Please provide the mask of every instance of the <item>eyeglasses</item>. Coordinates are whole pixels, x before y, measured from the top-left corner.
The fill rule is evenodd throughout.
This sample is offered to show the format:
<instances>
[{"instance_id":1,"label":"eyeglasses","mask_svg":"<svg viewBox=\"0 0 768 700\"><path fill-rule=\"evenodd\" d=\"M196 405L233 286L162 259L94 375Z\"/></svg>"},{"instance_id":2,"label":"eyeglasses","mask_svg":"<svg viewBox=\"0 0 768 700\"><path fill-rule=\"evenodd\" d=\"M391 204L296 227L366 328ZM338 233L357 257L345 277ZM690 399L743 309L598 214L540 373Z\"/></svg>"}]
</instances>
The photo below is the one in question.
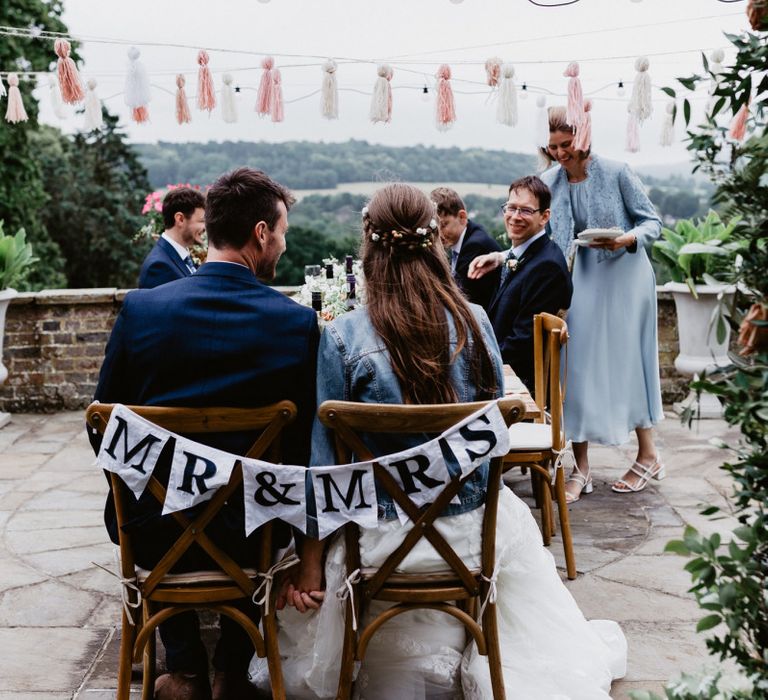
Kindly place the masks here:
<instances>
[{"instance_id":1,"label":"eyeglasses","mask_svg":"<svg viewBox=\"0 0 768 700\"><path fill-rule=\"evenodd\" d=\"M542 211L539 209L534 209L527 207L519 207L512 205L508 203L504 203L500 208L502 214L507 214L514 215L516 211L521 217L526 218L532 217L534 213Z\"/></svg>"}]
</instances>

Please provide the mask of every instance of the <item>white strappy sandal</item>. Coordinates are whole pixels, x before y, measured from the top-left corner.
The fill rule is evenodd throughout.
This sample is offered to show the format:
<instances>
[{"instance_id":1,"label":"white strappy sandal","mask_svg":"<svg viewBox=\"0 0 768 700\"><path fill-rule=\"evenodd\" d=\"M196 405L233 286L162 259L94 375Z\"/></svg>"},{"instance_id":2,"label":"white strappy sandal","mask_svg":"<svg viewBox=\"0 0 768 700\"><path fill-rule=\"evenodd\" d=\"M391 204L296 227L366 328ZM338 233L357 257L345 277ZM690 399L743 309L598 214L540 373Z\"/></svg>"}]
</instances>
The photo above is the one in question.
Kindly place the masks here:
<instances>
[{"instance_id":1,"label":"white strappy sandal","mask_svg":"<svg viewBox=\"0 0 768 700\"><path fill-rule=\"evenodd\" d=\"M665 466L661 461L658 454L653 463L647 466L636 461L630 466L629 471L640 477L634 486L624 479L619 479L612 487L612 492L621 493L640 492L645 488L651 479L660 480L664 479L666 475Z\"/></svg>"},{"instance_id":2,"label":"white strappy sandal","mask_svg":"<svg viewBox=\"0 0 768 700\"><path fill-rule=\"evenodd\" d=\"M568 483L574 482L578 484L580 488L578 493L574 495L566 491L566 503L569 504L577 502L580 498L582 494L587 495L592 493L593 489L593 483L591 477L591 466L588 470L585 476L579 469L575 467L566 482L566 487Z\"/></svg>"}]
</instances>

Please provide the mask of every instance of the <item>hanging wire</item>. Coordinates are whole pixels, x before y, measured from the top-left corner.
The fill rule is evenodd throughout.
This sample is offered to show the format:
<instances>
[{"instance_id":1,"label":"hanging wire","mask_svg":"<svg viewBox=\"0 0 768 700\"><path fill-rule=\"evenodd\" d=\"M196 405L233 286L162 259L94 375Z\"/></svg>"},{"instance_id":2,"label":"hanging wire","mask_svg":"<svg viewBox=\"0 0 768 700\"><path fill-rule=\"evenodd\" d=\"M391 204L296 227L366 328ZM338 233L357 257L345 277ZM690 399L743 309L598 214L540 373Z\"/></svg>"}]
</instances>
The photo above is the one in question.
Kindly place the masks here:
<instances>
[{"instance_id":1,"label":"hanging wire","mask_svg":"<svg viewBox=\"0 0 768 700\"><path fill-rule=\"evenodd\" d=\"M543 7L547 8L552 7L560 7L575 4L581 0L568 0L567 2L563 2L554 4L545 4L537 2L534 0L527 0L532 4L539 7Z\"/></svg>"}]
</instances>

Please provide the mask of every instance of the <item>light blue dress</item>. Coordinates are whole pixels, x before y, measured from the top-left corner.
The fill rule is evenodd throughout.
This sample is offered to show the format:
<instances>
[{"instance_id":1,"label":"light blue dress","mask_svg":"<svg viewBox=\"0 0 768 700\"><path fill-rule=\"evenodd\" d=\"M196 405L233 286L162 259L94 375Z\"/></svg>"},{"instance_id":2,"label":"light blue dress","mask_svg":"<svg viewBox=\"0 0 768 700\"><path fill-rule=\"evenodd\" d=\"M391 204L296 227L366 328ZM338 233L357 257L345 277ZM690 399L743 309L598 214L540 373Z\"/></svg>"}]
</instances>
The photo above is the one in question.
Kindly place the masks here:
<instances>
[{"instance_id":1,"label":"light blue dress","mask_svg":"<svg viewBox=\"0 0 768 700\"><path fill-rule=\"evenodd\" d=\"M639 180L626 164L605 160L593 155L587 169L587 180L571 185L564 170L559 165L541 175L552 191L550 234L568 256L576 234L584 229L617 227L637 235L637 249L633 252L625 248L612 252L578 246L573 267L573 298L567 319L570 338L565 362L566 388L564 415L566 438L576 442L595 442L606 445L618 445L627 442L630 432L636 428L649 428L663 419L659 374L655 277L647 252L660 234L661 223Z\"/></svg>"}]
</instances>

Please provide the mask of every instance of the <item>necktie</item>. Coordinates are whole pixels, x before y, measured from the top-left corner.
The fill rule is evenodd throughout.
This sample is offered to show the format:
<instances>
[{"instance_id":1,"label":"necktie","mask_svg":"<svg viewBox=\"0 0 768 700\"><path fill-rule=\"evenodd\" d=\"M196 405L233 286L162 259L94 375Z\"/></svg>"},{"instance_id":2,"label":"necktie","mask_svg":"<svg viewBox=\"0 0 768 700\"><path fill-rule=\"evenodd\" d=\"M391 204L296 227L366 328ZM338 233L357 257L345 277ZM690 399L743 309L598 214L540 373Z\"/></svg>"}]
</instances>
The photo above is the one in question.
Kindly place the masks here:
<instances>
[{"instance_id":1,"label":"necktie","mask_svg":"<svg viewBox=\"0 0 768 700\"><path fill-rule=\"evenodd\" d=\"M455 273L456 269L457 261L459 256L459 252L452 248L451 253L451 271Z\"/></svg>"},{"instance_id":2,"label":"necktie","mask_svg":"<svg viewBox=\"0 0 768 700\"><path fill-rule=\"evenodd\" d=\"M514 254L512 249L509 249L504 261L501 272L500 281L500 285L504 284L508 276L510 271L509 267L507 263L512 260L517 260L517 258Z\"/></svg>"},{"instance_id":3,"label":"necktie","mask_svg":"<svg viewBox=\"0 0 768 700\"><path fill-rule=\"evenodd\" d=\"M195 273L197 268L196 267L190 256L188 255L183 261L190 273L190 274L194 274Z\"/></svg>"}]
</instances>

